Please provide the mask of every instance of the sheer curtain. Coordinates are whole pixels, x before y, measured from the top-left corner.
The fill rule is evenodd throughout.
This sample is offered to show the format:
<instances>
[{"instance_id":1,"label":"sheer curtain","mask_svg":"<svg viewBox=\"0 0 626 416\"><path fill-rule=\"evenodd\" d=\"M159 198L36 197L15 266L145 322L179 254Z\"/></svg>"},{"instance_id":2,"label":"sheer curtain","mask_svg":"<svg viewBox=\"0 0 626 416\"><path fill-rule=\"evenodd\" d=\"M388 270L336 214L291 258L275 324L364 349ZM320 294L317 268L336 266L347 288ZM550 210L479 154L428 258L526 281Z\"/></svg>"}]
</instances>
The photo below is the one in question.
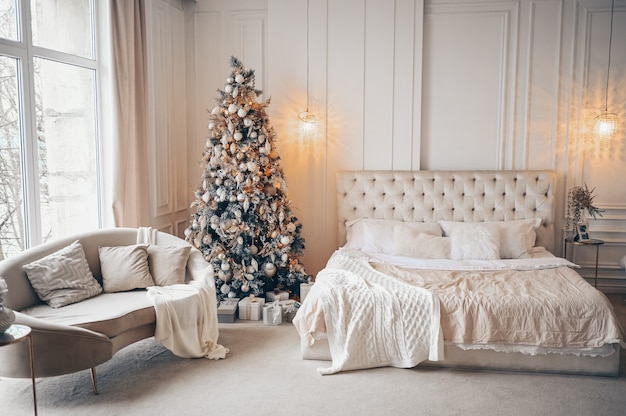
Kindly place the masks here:
<instances>
[{"instance_id":1,"label":"sheer curtain","mask_svg":"<svg viewBox=\"0 0 626 416\"><path fill-rule=\"evenodd\" d=\"M147 96L146 85L147 81L146 56L146 23L145 0L110 0L113 71L113 116L115 120L113 131L112 163L113 173L112 204L115 227L134 227L150 225L150 201L147 122Z\"/></svg>"}]
</instances>

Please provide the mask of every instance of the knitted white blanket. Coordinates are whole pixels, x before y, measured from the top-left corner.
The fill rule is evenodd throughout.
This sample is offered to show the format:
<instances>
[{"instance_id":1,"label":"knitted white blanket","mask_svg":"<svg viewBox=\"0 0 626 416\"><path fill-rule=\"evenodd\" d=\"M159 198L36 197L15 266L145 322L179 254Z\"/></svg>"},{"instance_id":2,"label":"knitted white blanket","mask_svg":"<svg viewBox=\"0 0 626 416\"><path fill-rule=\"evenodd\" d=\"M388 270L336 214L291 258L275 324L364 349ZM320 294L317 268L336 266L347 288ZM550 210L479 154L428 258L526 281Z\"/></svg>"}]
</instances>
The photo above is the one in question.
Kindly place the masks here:
<instances>
[{"instance_id":1,"label":"knitted white blanket","mask_svg":"<svg viewBox=\"0 0 626 416\"><path fill-rule=\"evenodd\" d=\"M426 360L437 361L443 359L443 337L440 325L439 299L428 291L388 277L373 269L365 260L348 257L336 252L325 267L317 276L315 285L321 294L333 366L319 369L320 374L332 374L342 371L387 366L410 368Z\"/></svg>"}]
</instances>

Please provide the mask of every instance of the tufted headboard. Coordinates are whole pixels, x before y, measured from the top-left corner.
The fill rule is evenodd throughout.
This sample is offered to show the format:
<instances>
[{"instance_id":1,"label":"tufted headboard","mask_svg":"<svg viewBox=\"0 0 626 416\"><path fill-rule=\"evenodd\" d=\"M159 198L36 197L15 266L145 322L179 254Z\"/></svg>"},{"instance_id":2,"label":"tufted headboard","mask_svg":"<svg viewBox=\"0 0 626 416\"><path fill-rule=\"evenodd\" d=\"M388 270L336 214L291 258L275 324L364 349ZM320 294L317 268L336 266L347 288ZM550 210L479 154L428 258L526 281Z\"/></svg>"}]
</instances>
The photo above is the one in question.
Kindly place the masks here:
<instances>
[{"instance_id":1,"label":"tufted headboard","mask_svg":"<svg viewBox=\"0 0 626 416\"><path fill-rule=\"evenodd\" d=\"M338 237L340 246L345 243L345 221L364 217L412 221L434 222L440 220L467 221L497 221L542 217L542 224L537 231L537 245L555 252L554 214L556 173L548 170L524 171L377 171L342 171L337 174L338 208Z\"/></svg>"}]
</instances>

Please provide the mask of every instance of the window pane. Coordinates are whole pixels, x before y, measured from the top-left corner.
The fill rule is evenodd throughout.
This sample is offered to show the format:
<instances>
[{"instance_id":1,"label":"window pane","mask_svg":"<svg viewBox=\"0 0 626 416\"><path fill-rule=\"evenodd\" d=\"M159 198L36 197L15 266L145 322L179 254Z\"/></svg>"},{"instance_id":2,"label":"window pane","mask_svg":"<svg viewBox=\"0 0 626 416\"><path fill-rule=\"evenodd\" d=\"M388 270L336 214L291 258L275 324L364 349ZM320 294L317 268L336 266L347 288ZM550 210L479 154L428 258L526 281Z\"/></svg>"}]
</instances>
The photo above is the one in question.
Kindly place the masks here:
<instances>
[{"instance_id":1,"label":"window pane","mask_svg":"<svg viewBox=\"0 0 626 416\"><path fill-rule=\"evenodd\" d=\"M0 56L0 260L23 250L25 245L22 168L21 157L21 149L20 112L17 73L18 63L16 59Z\"/></svg>"},{"instance_id":2,"label":"window pane","mask_svg":"<svg viewBox=\"0 0 626 416\"><path fill-rule=\"evenodd\" d=\"M92 70L35 57L35 83L40 179L40 198L43 242L53 238L77 233L85 230L99 228L99 218L95 112L95 74Z\"/></svg>"},{"instance_id":3,"label":"window pane","mask_svg":"<svg viewBox=\"0 0 626 416\"><path fill-rule=\"evenodd\" d=\"M0 37L7 39L16 41L18 40L17 27L16 0L0 0Z\"/></svg>"},{"instance_id":4,"label":"window pane","mask_svg":"<svg viewBox=\"0 0 626 416\"><path fill-rule=\"evenodd\" d=\"M33 44L39 46L88 58L93 58L92 47L92 33L91 0L31 0L31 13Z\"/></svg>"}]
</instances>

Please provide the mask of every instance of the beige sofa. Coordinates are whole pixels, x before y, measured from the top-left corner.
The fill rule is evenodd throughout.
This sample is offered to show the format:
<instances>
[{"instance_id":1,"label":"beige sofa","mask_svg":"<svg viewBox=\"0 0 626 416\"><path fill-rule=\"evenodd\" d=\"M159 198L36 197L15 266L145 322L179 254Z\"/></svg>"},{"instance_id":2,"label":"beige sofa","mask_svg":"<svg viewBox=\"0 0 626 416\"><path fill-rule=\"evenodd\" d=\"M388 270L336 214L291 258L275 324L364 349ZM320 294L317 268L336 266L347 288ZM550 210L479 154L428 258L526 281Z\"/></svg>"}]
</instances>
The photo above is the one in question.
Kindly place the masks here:
<instances>
[{"instance_id":1,"label":"beige sofa","mask_svg":"<svg viewBox=\"0 0 626 416\"><path fill-rule=\"evenodd\" d=\"M32 328L36 377L56 376L87 369L91 370L94 391L97 395L95 367L112 358L117 351L137 341L154 336L156 317L152 302L146 295L146 290L136 290L114 293L103 293L82 301L55 309L40 300L21 266L53 253L77 240L83 245L88 264L95 278L102 284L98 248L132 245L137 242L138 228L116 228L94 231L57 240L28 249L0 263L0 276L6 280L9 289L4 305L16 311L16 323L28 325ZM30 372L27 342L0 348L0 377L29 378ZM186 267L185 278L187 283L192 280L203 279L213 282L212 269L197 249L192 248ZM161 232L155 232L152 243L164 246L190 245L180 238ZM217 324L216 311L214 317Z\"/></svg>"}]
</instances>

